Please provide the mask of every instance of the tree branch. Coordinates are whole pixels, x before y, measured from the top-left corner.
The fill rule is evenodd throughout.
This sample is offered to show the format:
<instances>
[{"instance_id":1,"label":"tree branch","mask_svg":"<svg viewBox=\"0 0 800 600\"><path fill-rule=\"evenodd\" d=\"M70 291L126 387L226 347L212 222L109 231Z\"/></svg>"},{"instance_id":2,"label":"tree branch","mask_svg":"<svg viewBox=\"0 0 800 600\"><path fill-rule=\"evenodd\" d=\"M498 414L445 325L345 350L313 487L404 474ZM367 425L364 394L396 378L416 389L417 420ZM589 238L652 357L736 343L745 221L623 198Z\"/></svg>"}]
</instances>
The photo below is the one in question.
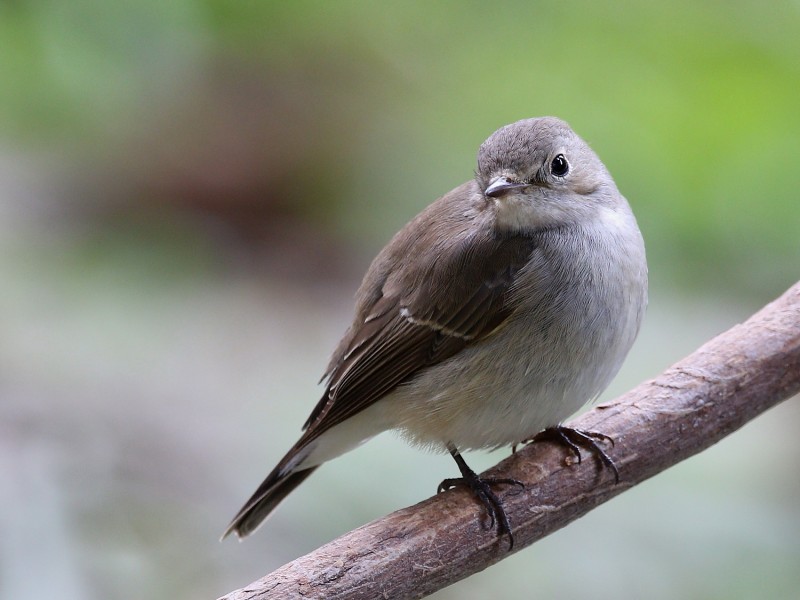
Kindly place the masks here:
<instances>
[{"instance_id":1,"label":"tree branch","mask_svg":"<svg viewBox=\"0 0 800 600\"><path fill-rule=\"evenodd\" d=\"M800 282L748 320L717 337L651 381L647 381L621 397L591 411L569 424L574 427L603 432L616 440L609 453L619 468L621 481L615 485L611 474L592 460L566 466L563 448L546 443L530 444L488 471L487 476L516 478L527 485L522 493L513 485L499 491L515 534L515 552L560 528L623 491L716 443L767 409L800 391ZM454 489L369 523L280 568L247 587L228 594L223 600L250 600L270 598L322 598L331 599L420 598L483 569L509 555L507 535L499 538L483 519L483 509L465 489Z\"/></svg>"}]
</instances>

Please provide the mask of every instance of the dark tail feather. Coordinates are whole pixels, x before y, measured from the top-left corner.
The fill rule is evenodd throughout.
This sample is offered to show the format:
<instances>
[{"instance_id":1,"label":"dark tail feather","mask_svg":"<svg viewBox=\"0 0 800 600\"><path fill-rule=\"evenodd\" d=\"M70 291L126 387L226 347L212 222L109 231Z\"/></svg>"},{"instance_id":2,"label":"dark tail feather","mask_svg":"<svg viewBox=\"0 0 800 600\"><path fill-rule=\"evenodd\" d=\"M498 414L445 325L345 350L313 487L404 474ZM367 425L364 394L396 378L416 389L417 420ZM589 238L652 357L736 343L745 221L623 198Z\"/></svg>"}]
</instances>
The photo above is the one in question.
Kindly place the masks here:
<instances>
[{"instance_id":1,"label":"dark tail feather","mask_svg":"<svg viewBox=\"0 0 800 600\"><path fill-rule=\"evenodd\" d=\"M234 531L240 539L252 534L286 496L305 480L318 466L281 475L279 470L280 465L264 481L235 517L222 536L221 541Z\"/></svg>"}]
</instances>

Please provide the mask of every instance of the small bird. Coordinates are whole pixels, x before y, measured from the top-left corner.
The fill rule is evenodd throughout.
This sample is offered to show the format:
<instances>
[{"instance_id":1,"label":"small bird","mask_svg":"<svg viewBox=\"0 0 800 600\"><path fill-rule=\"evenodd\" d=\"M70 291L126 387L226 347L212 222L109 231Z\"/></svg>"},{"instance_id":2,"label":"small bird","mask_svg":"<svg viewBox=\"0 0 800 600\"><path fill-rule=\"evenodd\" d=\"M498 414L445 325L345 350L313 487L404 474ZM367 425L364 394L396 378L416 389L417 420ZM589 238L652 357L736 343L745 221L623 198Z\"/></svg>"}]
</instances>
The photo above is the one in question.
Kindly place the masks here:
<instances>
[{"instance_id":1,"label":"small bird","mask_svg":"<svg viewBox=\"0 0 800 600\"><path fill-rule=\"evenodd\" d=\"M549 436L560 440L581 458L577 446L591 447L616 474L616 467L593 440L607 436L565 428L560 423L605 389L619 369L638 333L647 302L647 267L643 240L631 209L595 152L563 121L552 116L521 120L496 130L479 148L475 177L435 201L398 232L372 262L357 293L354 321L334 352L323 378L327 385L323 395L306 422L301 436L234 518L222 538L234 531L240 539L252 533L288 494L320 466L386 430L395 429L413 445L451 453L463 477L443 481L438 491L462 484L470 488L514 547L511 526L492 485L521 483L511 479L483 480L465 464L461 451L495 448Z\"/></svg>"}]
</instances>

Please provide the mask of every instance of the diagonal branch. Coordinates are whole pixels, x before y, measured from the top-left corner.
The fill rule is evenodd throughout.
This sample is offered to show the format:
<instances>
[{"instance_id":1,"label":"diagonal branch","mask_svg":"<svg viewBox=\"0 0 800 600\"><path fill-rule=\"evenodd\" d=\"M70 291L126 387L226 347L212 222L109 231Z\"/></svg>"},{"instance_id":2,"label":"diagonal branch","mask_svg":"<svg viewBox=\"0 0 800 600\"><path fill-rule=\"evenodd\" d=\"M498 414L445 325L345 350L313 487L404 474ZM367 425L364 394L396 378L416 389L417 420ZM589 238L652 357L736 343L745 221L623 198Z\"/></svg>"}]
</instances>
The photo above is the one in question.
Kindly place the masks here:
<instances>
[{"instance_id":1,"label":"diagonal branch","mask_svg":"<svg viewBox=\"0 0 800 600\"><path fill-rule=\"evenodd\" d=\"M566 466L563 449L546 443L529 445L488 471L489 476L515 478L527 484L524 493L510 487L499 491L515 533L515 552L573 521L601 503L682 460L709 447L772 406L800 391L800 282L745 322L714 338L684 360L612 402L598 407L569 425L610 435L616 442L609 452L620 471L620 483L615 485L609 470L599 471L594 460ZM324 598L329 599L420 598L483 569L509 555L507 536L500 537L479 518L483 512L469 493L458 488L393 513L350 532L247 586L224 596L224 600L251 600L271 598Z\"/></svg>"}]
</instances>

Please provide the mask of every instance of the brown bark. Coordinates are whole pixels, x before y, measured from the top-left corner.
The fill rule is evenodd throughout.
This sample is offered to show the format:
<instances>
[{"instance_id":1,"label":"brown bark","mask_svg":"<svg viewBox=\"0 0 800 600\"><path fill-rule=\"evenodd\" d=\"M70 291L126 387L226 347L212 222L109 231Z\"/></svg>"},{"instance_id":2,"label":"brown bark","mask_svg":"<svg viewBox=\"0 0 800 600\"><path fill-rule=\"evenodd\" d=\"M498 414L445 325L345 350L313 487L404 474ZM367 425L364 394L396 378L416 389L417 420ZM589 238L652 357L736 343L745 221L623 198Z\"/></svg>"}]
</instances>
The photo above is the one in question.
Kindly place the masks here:
<instances>
[{"instance_id":1,"label":"brown bark","mask_svg":"<svg viewBox=\"0 0 800 600\"><path fill-rule=\"evenodd\" d=\"M656 378L574 420L570 426L607 433L616 443L608 452L619 468L620 481L617 485L608 469L599 469L596 460L566 465L564 448L547 443L531 444L487 471L487 476L516 478L526 484L523 492L510 485L498 489L515 535L514 553L560 528L623 491L719 441L761 413L800 390L800 282L748 320L718 336ZM465 489L455 489L393 513L352 531L310 553L287 564L259 580L224 597L228 600L249 600L271 598L321 598L332 599L419 598L473 574L508 556L508 537L498 537L485 521L483 509Z\"/></svg>"}]
</instances>

